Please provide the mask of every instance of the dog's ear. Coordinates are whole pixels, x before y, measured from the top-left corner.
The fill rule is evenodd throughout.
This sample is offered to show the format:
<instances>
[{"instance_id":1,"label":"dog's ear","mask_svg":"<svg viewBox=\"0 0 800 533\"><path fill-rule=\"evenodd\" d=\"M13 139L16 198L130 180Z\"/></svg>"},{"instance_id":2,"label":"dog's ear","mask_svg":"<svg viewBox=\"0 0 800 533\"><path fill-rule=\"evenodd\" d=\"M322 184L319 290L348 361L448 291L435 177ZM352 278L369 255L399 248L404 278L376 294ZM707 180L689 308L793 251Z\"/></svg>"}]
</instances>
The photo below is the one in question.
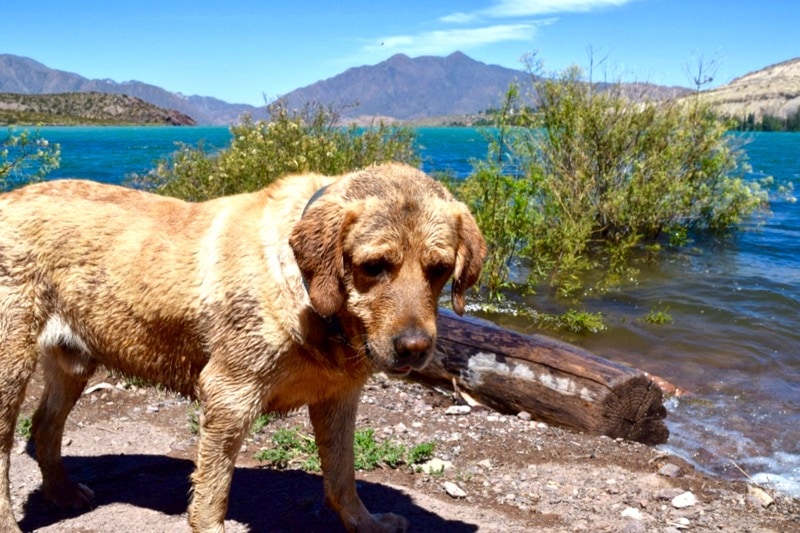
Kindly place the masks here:
<instances>
[{"instance_id":1,"label":"dog's ear","mask_svg":"<svg viewBox=\"0 0 800 533\"><path fill-rule=\"evenodd\" d=\"M459 244L457 249L456 260L451 289L451 296L454 311L459 315L463 315L465 304L464 293L477 282L480 276L483 260L486 254L486 246L485 241L472 215L464 204L460 204Z\"/></svg>"},{"instance_id":2,"label":"dog's ear","mask_svg":"<svg viewBox=\"0 0 800 533\"><path fill-rule=\"evenodd\" d=\"M348 230L358 215L358 210L350 206L346 207L336 202L328 200L321 200L312 205L295 225L290 236L289 242L302 275L313 307L323 317L330 317L344 304L344 287L343 283L344 273L343 242Z\"/></svg>"}]
</instances>

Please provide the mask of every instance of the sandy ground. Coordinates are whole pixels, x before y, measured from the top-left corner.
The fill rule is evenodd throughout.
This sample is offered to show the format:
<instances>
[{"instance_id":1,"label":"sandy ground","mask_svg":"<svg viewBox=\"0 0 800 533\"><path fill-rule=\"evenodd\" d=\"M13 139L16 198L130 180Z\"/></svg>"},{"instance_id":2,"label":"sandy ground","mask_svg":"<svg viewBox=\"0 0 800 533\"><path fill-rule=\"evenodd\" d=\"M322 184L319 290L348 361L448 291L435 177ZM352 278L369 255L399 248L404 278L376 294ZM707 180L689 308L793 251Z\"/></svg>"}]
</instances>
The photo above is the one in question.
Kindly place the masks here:
<instances>
[{"instance_id":1,"label":"sandy ground","mask_svg":"<svg viewBox=\"0 0 800 533\"><path fill-rule=\"evenodd\" d=\"M445 395L414 384L376 376L365 389L359 414L359 428L374 428L377 437L409 445L435 441L435 457L453 464L441 474L418 473L406 466L357 473L359 494L372 512L396 512L408 518L411 531L463 532L518 531L614 531L633 532L718 531L777 532L800 531L800 502L774 492L756 490L743 481L722 480L704 476L682 460L640 444L581 434L548 426L526 416L503 415L478 407L465 414L446 414L453 401ZM101 371L92 382L110 384L85 394L70 417L64 443L65 464L75 479L92 487L97 497L92 509L67 514L53 507L41 496L39 471L22 435L12 456L11 487L15 511L23 531L60 532L187 532L186 511L196 438L188 423L197 406L169 392L126 386ZM230 532L343 531L336 516L323 503L320 474L268 468L253 458L255 452L271 445L271 434L280 427L297 428L311 436L306 414L302 411L273 423L248 439L237 461L226 528ZM22 417L31 416L42 387L38 375L29 390Z\"/></svg>"}]
</instances>

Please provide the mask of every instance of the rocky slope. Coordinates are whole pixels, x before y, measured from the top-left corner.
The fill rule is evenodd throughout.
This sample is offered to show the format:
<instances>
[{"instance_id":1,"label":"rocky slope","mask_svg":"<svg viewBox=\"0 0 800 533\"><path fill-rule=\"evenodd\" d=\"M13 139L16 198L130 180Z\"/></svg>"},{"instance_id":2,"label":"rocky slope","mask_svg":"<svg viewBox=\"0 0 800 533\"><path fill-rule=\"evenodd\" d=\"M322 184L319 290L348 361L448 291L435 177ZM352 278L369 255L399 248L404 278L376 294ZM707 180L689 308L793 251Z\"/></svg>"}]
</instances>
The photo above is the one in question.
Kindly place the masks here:
<instances>
[{"instance_id":1,"label":"rocky slope","mask_svg":"<svg viewBox=\"0 0 800 533\"><path fill-rule=\"evenodd\" d=\"M761 120L765 114L784 118L797 112L800 107L800 58L795 58L742 76L721 87L701 93L702 97L710 101L721 114L732 117L745 118L752 113L756 120Z\"/></svg>"},{"instance_id":2,"label":"rocky slope","mask_svg":"<svg viewBox=\"0 0 800 533\"><path fill-rule=\"evenodd\" d=\"M91 92L82 93L43 94L39 95L0 93L0 124L56 124L60 125L79 124L153 124L176 125L196 125L195 119L176 110L161 108L132 96Z\"/></svg>"}]
</instances>

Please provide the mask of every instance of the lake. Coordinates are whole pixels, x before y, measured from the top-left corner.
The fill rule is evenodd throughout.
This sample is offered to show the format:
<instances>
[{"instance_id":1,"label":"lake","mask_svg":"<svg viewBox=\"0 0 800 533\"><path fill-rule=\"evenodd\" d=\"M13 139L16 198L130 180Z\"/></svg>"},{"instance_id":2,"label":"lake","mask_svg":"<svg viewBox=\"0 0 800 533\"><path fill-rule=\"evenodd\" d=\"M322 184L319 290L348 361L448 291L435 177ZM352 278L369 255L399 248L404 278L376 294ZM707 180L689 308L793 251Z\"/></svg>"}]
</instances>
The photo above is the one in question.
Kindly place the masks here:
<instances>
[{"instance_id":1,"label":"lake","mask_svg":"<svg viewBox=\"0 0 800 533\"><path fill-rule=\"evenodd\" d=\"M665 254L664 261L645 267L636 282L585 300L587 310L603 312L609 327L604 333L561 337L615 361L623 362L660 376L688 391L686 396L668 401L670 440L664 448L681 455L703 469L727 477L742 477L736 464L761 482L768 482L800 497L800 306L800 206L787 198L775 197L769 218L749 221L745 231L726 244L708 243ZM98 127L41 128L42 136L62 146L62 165L49 178L78 177L119 184L130 172L142 173L153 167L155 161L175 150L178 143L195 144L202 141L209 150L223 147L231 140L228 128ZM486 142L478 130L463 128L420 128L417 133L425 171L446 170L463 177L471 171L469 160L486 156ZM767 175L800 188L800 134L760 133L742 136L754 179ZM531 334L536 327L507 313L486 317L508 327ZM667 309L673 320L672 324L650 325L641 319L652 309ZM533 309L555 305L542 296L523 299Z\"/></svg>"}]
</instances>

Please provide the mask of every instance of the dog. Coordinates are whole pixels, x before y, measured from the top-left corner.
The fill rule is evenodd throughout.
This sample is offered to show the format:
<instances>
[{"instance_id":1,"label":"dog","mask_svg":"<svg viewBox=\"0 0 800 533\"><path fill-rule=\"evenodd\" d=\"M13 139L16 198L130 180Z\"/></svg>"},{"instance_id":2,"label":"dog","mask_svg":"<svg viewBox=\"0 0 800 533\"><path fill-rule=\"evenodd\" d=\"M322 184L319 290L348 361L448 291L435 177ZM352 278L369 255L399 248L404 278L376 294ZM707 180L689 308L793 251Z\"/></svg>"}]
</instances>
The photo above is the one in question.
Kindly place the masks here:
<instances>
[{"instance_id":1,"label":"dog","mask_svg":"<svg viewBox=\"0 0 800 533\"><path fill-rule=\"evenodd\" d=\"M307 405L320 455L326 500L350 531L403 531L407 520L395 514L370 515L355 491L353 444L359 392L370 375L377 371L400 376L424 366L435 350L438 297L450 278L453 310L464 313L465 291L477 282L487 246L468 208L433 179L414 167L391 163L340 176L301 175L284 178L259 191L194 204L127 188L79 180L59 180L30 185L0 196L0 481L0 531L18 531L8 489L9 454L26 385L37 364L42 364L45 388L32 420L32 438L43 479L42 493L61 508L81 508L94 500L91 489L69 478L61 462L61 442L66 418L98 365L157 383L201 402L200 433L188 515L192 531L223 531L234 463L249 425L263 412L288 412Z\"/></svg>"}]
</instances>

